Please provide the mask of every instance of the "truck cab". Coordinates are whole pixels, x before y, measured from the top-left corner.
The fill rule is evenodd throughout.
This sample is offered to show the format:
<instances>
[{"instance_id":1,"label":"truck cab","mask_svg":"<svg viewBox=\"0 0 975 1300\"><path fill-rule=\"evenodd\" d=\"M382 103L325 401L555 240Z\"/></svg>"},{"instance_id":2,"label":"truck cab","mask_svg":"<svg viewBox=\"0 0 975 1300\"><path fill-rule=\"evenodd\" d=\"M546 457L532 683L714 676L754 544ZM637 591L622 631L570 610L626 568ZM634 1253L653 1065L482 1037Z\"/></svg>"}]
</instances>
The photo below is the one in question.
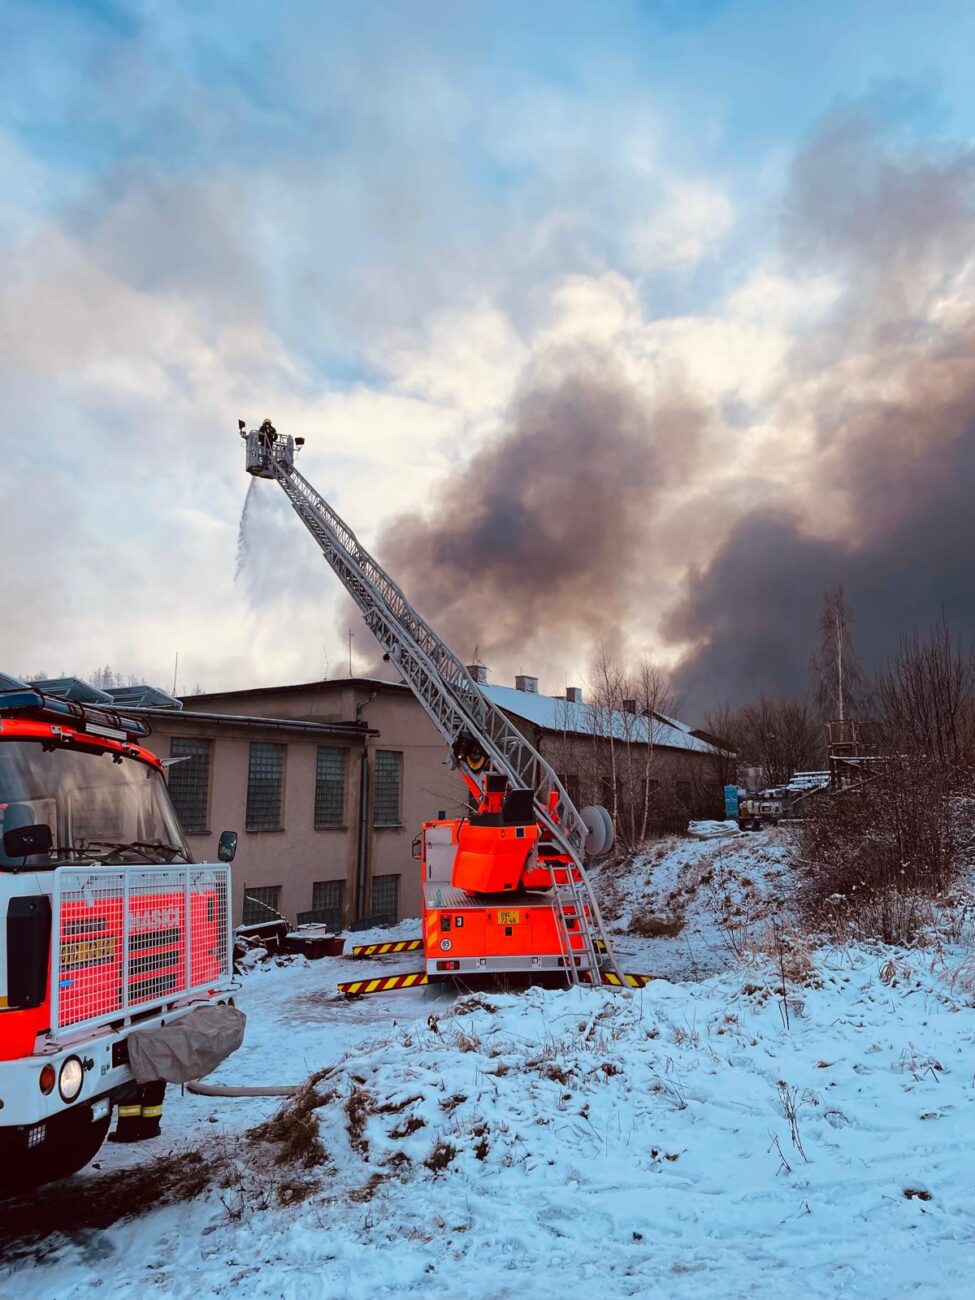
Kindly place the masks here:
<instances>
[{"instance_id":1,"label":"truck cab","mask_svg":"<svg viewBox=\"0 0 975 1300\"><path fill-rule=\"evenodd\" d=\"M160 760L143 745L150 725L143 719L53 696L6 678L8 689L0 689L0 1193L71 1174L94 1156L108 1132L114 1107L134 1094L136 1086L127 1051L129 1034L165 1027L202 1005L228 1001L232 976L229 862L193 864L171 803Z\"/></svg>"}]
</instances>

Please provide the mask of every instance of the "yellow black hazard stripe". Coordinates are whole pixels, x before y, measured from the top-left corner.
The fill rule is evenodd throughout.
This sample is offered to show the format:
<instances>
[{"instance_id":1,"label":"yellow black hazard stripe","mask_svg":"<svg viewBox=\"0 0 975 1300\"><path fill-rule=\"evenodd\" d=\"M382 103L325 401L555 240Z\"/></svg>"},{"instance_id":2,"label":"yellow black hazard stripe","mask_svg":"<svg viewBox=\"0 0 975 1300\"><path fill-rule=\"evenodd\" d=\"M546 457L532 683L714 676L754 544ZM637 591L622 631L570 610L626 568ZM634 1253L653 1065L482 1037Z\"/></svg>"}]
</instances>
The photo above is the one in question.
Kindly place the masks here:
<instances>
[{"instance_id":1,"label":"yellow black hazard stripe","mask_svg":"<svg viewBox=\"0 0 975 1300\"><path fill-rule=\"evenodd\" d=\"M371 993L387 991L404 988L419 987L428 983L428 975L424 972L413 972L408 974L394 975L386 977L340 983L336 986L339 992L348 996L359 996Z\"/></svg>"},{"instance_id":2,"label":"yellow black hazard stripe","mask_svg":"<svg viewBox=\"0 0 975 1300\"><path fill-rule=\"evenodd\" d=\"M601 984L619 987L643 988L656 977L650 975L629 973L624 973L622 979L613 972L601 971L600 976Z\"/></svg>"},{"instance_id":3,"label":"yellow black hazard stripe","mask_svg":"<svg viewBox=\"0 0 975 1300\"><path fill-rule=\"evenodd\" d=\"M418 951L422 950L423 944L423 939L408 940L385 942L354 946L351 950L351 957L356 958L364 958L379 955Z\"/></svg>"}]
</instances>

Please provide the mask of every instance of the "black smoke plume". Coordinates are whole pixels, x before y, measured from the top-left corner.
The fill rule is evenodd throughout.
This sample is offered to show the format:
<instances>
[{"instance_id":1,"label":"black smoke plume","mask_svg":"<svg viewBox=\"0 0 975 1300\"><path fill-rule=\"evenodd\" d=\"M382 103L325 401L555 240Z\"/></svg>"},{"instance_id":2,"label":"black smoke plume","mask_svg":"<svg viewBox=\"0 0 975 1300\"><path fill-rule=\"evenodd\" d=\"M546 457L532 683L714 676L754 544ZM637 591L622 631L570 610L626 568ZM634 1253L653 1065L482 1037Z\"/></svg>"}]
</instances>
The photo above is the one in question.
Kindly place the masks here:
<instances>
[{"instance_id":1,"label":"black smoke plume","mask_svg":"<svg viewBox=\"0 0 975 1300\"><path fill-rule=\"evenodd\" d=\"M524 665L524 670L578 660L580 647L594 639L621 640L651 586L651 568L643 552L659 497L694 465L701 428L700 411L678 398L649 410L606 357L578 354L557 364L555 377L534 378L514 405L506 431L447 479L435 506L424 515L410 514L393 521L380 536L379 554L424 614L462 656L478 652L491 667Z\"/></svg>"},{"instance_id":2,"label":"black smoke plume","mask_svg":"<svg viewBox=\"0 0 975 1300\"><path fill-rule=\"evenodd\" d=\"M782 209L781 268L795 284L805 277L835 286L829 307L794 329L790 348L758 409L765 470L747 455L735 475L736 429L722 428L722 414L692 390L663 403L623 380L609 358L561 361L527 384L502 437L449 477L430 511L396 520L381 537L380 556L462 655L478 647L489 665L535 671L582 660L597 641L638 651L671 643L681 654L676 683L690 717L717 701L737 702L760 691L805 692L822 591L842 582L853 606L858 647L868 670L891 648L900 632L944 616L963 635L975 630L975 152L890 140L867 113L849 109L822 121L794 162ZM733 471L717 488L712 472L721 458Z\"/></svg>"},{"instance_id":3,"label":"black smoke plume","mask_svg":"<svg viewBox=\"0 0 975 1300\"><path fill-rule=\"evenodd\" d=\"M855 612L857 644L867 666L876 666L893 648L899 634L942 617L963 637L975 636L975 508L975 279L971 252L975 246L975 155L968 151L893 154L857 115L840 115L825 123L796 162L786 220L786 246L811 267L842 275L846 287L833 318L796 344L786 375L782 410L802 418L815 432L815 450L794 495L802 511L758 503L739 520L709 565L693 576L668 629L673 637L697 644L677 675L683 694L699 708L718 699L740 700L760 689L792 692L806 689L818 607L824 589L842 581ZM839 506L841 524L816 525L835 516Z\"/></svg>"}]
</instances>

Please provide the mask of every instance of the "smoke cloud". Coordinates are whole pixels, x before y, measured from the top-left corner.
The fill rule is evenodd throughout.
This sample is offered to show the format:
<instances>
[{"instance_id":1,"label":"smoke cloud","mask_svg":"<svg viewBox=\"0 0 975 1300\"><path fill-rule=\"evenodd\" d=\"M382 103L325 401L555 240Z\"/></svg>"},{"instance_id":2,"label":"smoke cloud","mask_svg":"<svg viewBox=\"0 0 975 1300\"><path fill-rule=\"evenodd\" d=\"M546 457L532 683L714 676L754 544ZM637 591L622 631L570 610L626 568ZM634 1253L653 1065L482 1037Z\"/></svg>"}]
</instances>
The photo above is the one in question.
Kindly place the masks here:
<instances>
[{"instance_id":1,"label":"smoke cloud","mask_svg":"<svg viewBox=\"0 0 975 1300\"><path fill-rule=\"evenodd\" d=\"M698 644L678 671L682 691L695 702L741 698L761 688L790 692L805 689L818 605L823 589L843 581L855 610L858 645L868 666L880 662L900 633L944 615L961 636L975 635L971 562L975 533L971 494L975 464L975 307L972 252L975 229L975 156L971 151L892 154L861 117L843 114L825 122L795 163L784 236L790 254L843 275L846 289L832 318L794 345L778 409L810 437L805 472L790 492L790 510L758 504L740 518L710 563L693 576L668 629L672 636Z\"/></svg>"},{"instance_id":2,"label":"smoke cloud","mask_svg":"<svg viewBox=\"0 0 975 1300\"><path fill-rule=\"evenodd\" d=\"M688 714L761 691L804 691L822 592L842 581L854 606L858 644L868 666L882 658L901 631L944 614L962 634L975 633L970 567L975 533L972 487L975 464L975 155L969 150L907 147L884 136L868 114L850 109L825 118L795 159L782 207L779 256L794 289L819 305L790 319L762 368L726 322L683 324L702 352L711 347L732 377L711 383L689 345L683 383L660 383L661 374L675 375L682 335L643 321L642 349L662 356L650 382L645 369L617 364L631 339L606 351L537 359L501 435L446 478L431 509L397 518L381 535L378 553L459 653L478 651L490 667L552 673L567 660L577 665L598 641L670 659Z\"/></svg>"},{"instance_id":3,"label":"smoke cloud","mask_svg":"<svg viewBox=\"0 0 975 1300\"><path fill-rule=\"evenodd\" d=\"M470 656L476 651L493 668L503 663L530 669L536 658L547 666L578 657L579 642L625 640L634 607L641 605L652 585L643 560L657 506L679 478L691 472L700 452L704 418L697 407L676 395L650 408L605 355L575 350L572 355L547 358L525 384L502 434L446 479L430 512L403 515L386 527L379 540L379 554L424 613L460 654Z\"/></svg>"}]
</instances>

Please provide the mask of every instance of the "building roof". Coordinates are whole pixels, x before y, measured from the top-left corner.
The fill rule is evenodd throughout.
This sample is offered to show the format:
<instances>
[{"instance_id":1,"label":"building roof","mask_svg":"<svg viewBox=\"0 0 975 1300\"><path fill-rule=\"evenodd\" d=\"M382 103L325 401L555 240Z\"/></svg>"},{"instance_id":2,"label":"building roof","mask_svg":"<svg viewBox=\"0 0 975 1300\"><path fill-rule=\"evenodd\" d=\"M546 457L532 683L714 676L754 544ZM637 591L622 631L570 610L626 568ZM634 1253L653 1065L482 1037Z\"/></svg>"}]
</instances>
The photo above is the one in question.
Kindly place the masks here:
<instances>
[{"instance_id":1,"label":"building roof","mask_svg":"<svg viewBox=\"0 0 975 1300\"><path fill-rule=\"evenodd\" d=\"M600 708L510 687L481 684L482 688L494 704L506 712L551 732L565 732L589 736L595 734L643 744L650 742L665 748L704 753L715 753L715 746L684 723L662 714L654 714L651 721L647 716ZM410 688L402 682L364 676L332 679L287 685L257 687L185 696L183 700L189 714L199 717L206 716L198 709L201 703L231 698L316 692L339 687L380 688L397 692L409 692Z\"/></svg>"},{"instance_id":2,"label":"building roof","mask_svg":"<svg viewBox=\"0 0 975 1300\"><path fill-rule=\"evenodd\" d=\"M646 716L598 707L591 704L570 702L560 697L552 697L507 687L487 684L481 687L495 705L507 712L551 732L565 732L589 736L596 735L645 744L651 742L662 747L705 753L714 753L714 747L693 733L686 725L660 715Z\"/></svg>"},{"instance_id":3,"label":"building roof","mask_svg":"<svg viewBox=\"0 0 975 1300\"><path fill-rule=\"evenodd\" d=\"M128 709L129 714L147 718L160 726L170 725L178 731L191 724L214 728L234 727L252 730L274 730L288 733L358 739L364 736L374 737L381 734L378 729L370 727L365 723L349 721L333 722L317 721L298 718L253 716L244 714L227 714L198 710L175 710L161 706L160 708Z\"/></svg>"},{"instance_id":4,"label":"building roof","mask_svg":"<svg viewBox=\"0 0 975 1300\"><path fill-rule=\"evenodd\" d=\"M262 686L213 692L204 692L181 697L183 705L196 711L197 704L201 702L249 696L321 692L330 688L343 687L363 687L374 688L379 687L400 691L409 689L403 682L363 676L356 676L274 686Z\"/></svg>"}]
</instances>

